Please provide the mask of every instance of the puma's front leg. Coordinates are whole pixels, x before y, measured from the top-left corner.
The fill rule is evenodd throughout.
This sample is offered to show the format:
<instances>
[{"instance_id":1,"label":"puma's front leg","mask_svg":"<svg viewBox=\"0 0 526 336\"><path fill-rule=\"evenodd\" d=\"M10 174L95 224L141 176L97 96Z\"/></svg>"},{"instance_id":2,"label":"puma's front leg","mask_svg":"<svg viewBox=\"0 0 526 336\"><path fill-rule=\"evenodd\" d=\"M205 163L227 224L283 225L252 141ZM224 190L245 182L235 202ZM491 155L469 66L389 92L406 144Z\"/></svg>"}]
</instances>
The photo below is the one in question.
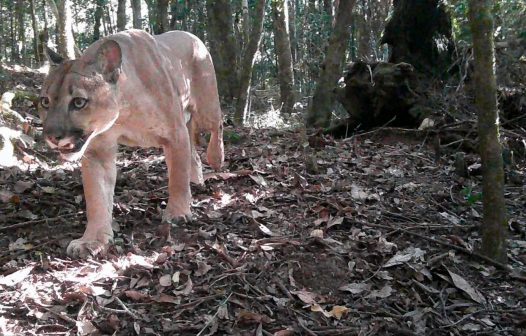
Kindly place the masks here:
<instances>
[{"instance_id":1,"label":"puma's front leg","mask_svg":"<svg viewBox=\"0 0 526 336\"><path fill-rule=\"evenodd\" d=\"M167 206L163 215L163 225L160 233L166 237L163 238L168 238L171 224L181 221L191 221L191 215L190 206L191 200L190 183L191 153L188 133L183 126L176 131L174 136L169 142L164 145L164 149L168 171L169 178L168 185L169 197Z\"/></svg>"},{"instance_id":2,"label":"puma's front leg","mask_svg":"<svg viewBox=\"0 0 526 336\"><path fill-rule=\"evenodd\" d=\"M116 154L117 144L104 147L98 147L87 151L82 160L82 178L87 210L87 225L82 238L71 241L67 249L67 254L73 257L79 257L83 258L100 253L105 253L109 245L113 238L112 224L113 197L116 178Z\"/></svg>"}]
</instances>

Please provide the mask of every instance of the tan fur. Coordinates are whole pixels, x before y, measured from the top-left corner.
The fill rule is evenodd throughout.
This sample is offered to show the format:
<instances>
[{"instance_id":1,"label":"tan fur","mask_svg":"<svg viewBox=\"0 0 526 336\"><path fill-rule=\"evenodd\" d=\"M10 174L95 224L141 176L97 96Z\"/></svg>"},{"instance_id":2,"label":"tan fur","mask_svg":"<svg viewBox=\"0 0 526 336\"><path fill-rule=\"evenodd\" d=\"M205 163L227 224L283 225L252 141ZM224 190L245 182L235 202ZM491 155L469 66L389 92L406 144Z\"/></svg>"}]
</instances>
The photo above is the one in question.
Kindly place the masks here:
<instances>
[{"instance_id":1,"label":"tan fur","mask_svg":"<svg viewBox=\"0 0 526 336\"><path fill-rule=\"evenodd\" d=\"M46 139L50 146L59 150L65 160L82 159L82 176L87 207L87 226L83 237L71 242L67 251L71 256L85 256L105 251L113 236L111 227L114 189L116 177L116 152L118 143L147 147L162 147L165 153L169 177L168 188L170 196L163 220L168 223L175 219L189 217L191 196L189 182L202 183L201 162L194 146L197 133L201 130L210 132L211 136L207 151L208 163L215 169L219 169L223 162L222 115L219 104L215 74L211 58L203 43L196 37L188 33L175 31L153 37L147 33L139 30L130 30L113 35L90 46L78 60L63 62L50 72L42 88L41 109ZM83 98L87 102L84 108L76 110L73 106L76 98ZM190 121L185 121L184 112L190 115Z\"/></svg>"}]
</instances>

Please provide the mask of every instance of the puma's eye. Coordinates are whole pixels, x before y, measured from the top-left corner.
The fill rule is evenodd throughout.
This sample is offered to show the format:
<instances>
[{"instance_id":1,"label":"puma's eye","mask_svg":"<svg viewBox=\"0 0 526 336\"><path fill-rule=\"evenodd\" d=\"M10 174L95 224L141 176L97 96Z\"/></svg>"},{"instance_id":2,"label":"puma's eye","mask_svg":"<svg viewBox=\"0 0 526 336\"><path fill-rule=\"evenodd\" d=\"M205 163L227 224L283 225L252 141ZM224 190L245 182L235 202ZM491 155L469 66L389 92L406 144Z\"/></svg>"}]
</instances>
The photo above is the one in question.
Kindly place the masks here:
<instances>
[{"instance_id":1,"label":"puma's eye","mask_svg":"<svg viewBox=\"0 0 526 336\"><path fill-rule=\"evenodd\" d=\"M49 104L50 102L48 97L41 97L40 100L40 104L43 108L47 109L49 106Z\"/></svg>"},{"instance_id":2,"label":"puma's eye","mask_svg":"<svg viewBox=\"0 0 526 336\"><path fill-rule=\"evenodd\" d=\"M73 99L73 105L75 109L81 109L85 107L87 103L87 99L78 97Z\"/></svg>"}]
</instances>

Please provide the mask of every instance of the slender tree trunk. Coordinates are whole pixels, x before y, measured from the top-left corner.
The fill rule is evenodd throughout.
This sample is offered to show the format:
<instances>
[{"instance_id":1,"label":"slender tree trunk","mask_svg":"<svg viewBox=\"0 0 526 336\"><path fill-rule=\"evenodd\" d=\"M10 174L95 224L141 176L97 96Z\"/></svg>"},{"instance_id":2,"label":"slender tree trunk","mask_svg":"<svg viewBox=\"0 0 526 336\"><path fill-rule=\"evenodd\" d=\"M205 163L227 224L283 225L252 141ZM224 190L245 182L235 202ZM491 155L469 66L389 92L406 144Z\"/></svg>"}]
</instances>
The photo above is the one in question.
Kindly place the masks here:
<instances>
[{"instance_id":1,"label":"slender tree trunk","mask_svg":"<svg viewBox=\"0 0 526 336\"><path fill-rule=\"evenodd\" d=\"M341 75L342 62L348 45L349 31L348 27L350 26L355 0L340 0L339 6L337 12L334 28L330 36L327 53L321 73L320 77L317 83L315 91L309 111L307 119L307 126L322 127L327 127L330 123L334 98L333 90L336 86L338 80Z\"/></svg>"},{"instance_id":2,"label":"slender tree trunk","mask_svg":"<svg viewBox=\"0 0 526 336\"><path fill-rule=\"evenodd\" d=\"M102 16L103 18L104 10L105 0L96 0L96 6L94 16L94 27L93 40L95 41L99 40L101 36L100 32L101 22Z\"/></svg>"},{"instance_id":3,"label":"slender tree trunk","mask_svg":"<svg viewBox=\"0 0 526 336\"><path fill-rule=\"evenodd\" d=\"M14 62L18 61L19 57L17 45L16 40L16 35L15 31L16 29L15 24L14 15L9 15L10 25L10 37L11 53L11 57L10 62ZM13 13L14 7L13 1L9 1L8 4L8 9L9 13Z\"/></svg>"},{"instance_id":4,"label":"slender tree trunk","mask_svg":"<svg viewBox=\"0 0 526 336\"><path fill-rule=\"evenodd\" d=\"M106 23L107 30L107 34L111 35L112 34L114 33L114 27L112 17L113 7L111 1L110 1L106 3L106 5L102 8L104 9L104 13L103 18Z\"/></svg>"},{"instance_id":5,"label":"slender tree trunk","mask_svg":"<svg viewBox=\"0 0 526 336\"><path fill-rule=\"evenodd\" d=\"M206 18L205 11L201 9L205 7L204 0L198 0L197 1L196 0L197 6L193 7L197 9L197 25L195 29L195 34L203 41L205 41L206 23Z\"/></svg>"},{"instance_id":6,"label":"slender tree trunk","mask_svg":"<svg viewBox=\"0 0 526 336\"><path fill-rule=\"evenodd\" d=\"M358 43L358 58L366 61L370 59L371 55L371 40L370 42L371 32L369 22L371 18L369 17L370 11L369 6L370 4L368 0L362 0L362 3L360 7L361 11L359 16L358 14L358 22L356 22L358 30L358 34L359 38Z\"/></svg>"},{"instance_id":7,"label":"slender tree trunk","mask_svg":"<svg viewBox=\"0 0 526 336\"><path fill-rule=\"evenodd\" d=\"M127 1L125 0L118 0L117 17L117 31L121 31L125 30L127 18L126 17L126 5Z\"/></svg>"},{"instance_id":8,"label":"slender tree trunk","mask_svg":"<svg viewBox=\"0 0 526 336\"><path fill-rule=\"evenodd\" d=\"M248 0L242 0L242 8L243 28L243 35L244 45L246 45L248 41L250 33L250 20L249 9Z\"/></svg>"},{"instance_id":9,"label":"slender tree trunk","mask_svg":"<svg viewBox=\"0 0 526 336\"><path fill-rule=\"evenodd\" d=\"M133 15L133 28L140 29L142 29L142 23L141 4L141 0L131 0L132 11Z\"/></svg>"},{"instance_id":10,"label":"slender tree trunk","mask_svg":"<svg viewBox=\"0 0 526 336\"><path fill-rule=\"evenodd\" d=\"M501 262L507 262L506 247L507 225L507 216L504 198L504 176L501 144L499 140L499 135L495 72L494 67L495 61L493 31L493 18L492 13L493 1L487 0L469 0L469 20L473 38L473 46L475 73L474 84L475 102L478 112L479 149L481 158L483 175L483 210L482 241L481 251L487 256Z\"/></svg>"},{"instance_id":11,"label":"slender tree trunk","mask_svg":"<svg viewBox=\"0 0 526 336\"><path fill-rule=\"evenodd\" d=\"M167 31L170 29L168 17L168 10L169 0L157 0L157 8L156 12L157 16L157 30L154 34L161 34Z\"/></svg>"},{"instance_id":12,"label":"slender tree trunk","mask_svg":"<svg viewBox=\"0 0 526 336\"><path fill-rule=\"evenodd\" d=\"M278 64L278 77L280 88L280 95L282 108L282 112L287 113L291 113L294 105L294 80L292 60L290 41L288 29L288 0L272 0L271 4L273 16L276 52Z\"/></svg>"},{"instance_id":13,"label":"slender tree trunk","mask_svg":"<svg viewBox=\"0 0 526 336\"><path fill-rule=\"evenodd\" d=\"M2 72L2 68L1 63L2 65L2 60L7 56L6 53L4 33L4 24L0 24L0 75ZM0 1L0 22L5 22L4 16L4 12L3 1Z\"/></svg>"},{"instance_id":14,"label":"slender tree trunk","mask_svg":"<svg viewBox=\"0 0 526 336\"><path fill-rule=\"evenodd\" d=\"M291 0L293 1L289 1L289 33L291 49L291 52L293 63L297 62L297 46L296 25L296 5L295 0Z\"/></svg>"},{"instance_id":15,"label":"slender tree trunk","mask_svg":"<svg viewBox=\"0 0 526 336\"><path fill-rule=\"evenodd\" d=\"M178 1L172 1L170 4L170 11L171 17L169 25L170 26L170 30L177 30L177 24L179 16L179 10Z\"/></svg>"},{"instance_id":16,"label":"slender tree trunk","mask_svg":"<svg viewBox=\"0 0 526 336\"><path fill-rule=\"evenodd\" d=\"M22 62L24 61L25 55L25 8L23 0L17 0L16 5L17 29L18 27L17 40L17 61Z\"/></svg>"},{"instance_id":17,"label":"slender tree trunk","mask_svg":"<svg viewBox=\"0 0 526 336\"><path fill-rule=\"evenodd\" d=\"M237 58L236 51L236 43L234 37L230 0L207 0L206 5L208 20L208 27L210 50L213 60L217 76L220 95L224 98L226 102L231 103L239 91L238 80L236 69L236 62Z\"/></svg>"},{"instance_id":18,"label":"slender tree trunk","mask_svg":"<svg viewBox=\"0 0 526 336\"><path fill-rule=\"evenodd\" d=\"M58 23L58 50L61 55L69 59L75 59L75 44L73 35L71 27L73 23L71 11L71 5L72 5L70 0L56 0L56 5L58 12L57 25Z\"/></svg>"},{"instance_id":19,"label":"slender tree trunk","mask_svg":"<svg viewBox=\"0 0 526 336\"><path fill-rule=\"evenodd\" d=\"M47 29L48 29L48 22L46 10L46 0L42 0L42 14L44 22L44 28ZM49 1L51 0L47 0Z\"/></svg>"},{"instance_id":20,"label":"slender tree trunk","mask_svg":"<svg viewBox=\"0 0 526 336\"><path fill-rule=\"evenodd\" d=\"M34 58L37 64L37 65L41 65L41 61L39 53L39 48L38 43L39 45L38 29L36 16L35 11L35 5L34 0L30 0L29 5L30 3L30 9L32 25L33 35L33 46Z\"/></svg>"},{"instance_id":21,"label":"slender tree trunk","mask_svg":"<svg viewBox=\"0 0 526 336\"><path fill-rule=\"evenodd\" d=\"M257 0L255 6L253 17L253 20L249 37L242 60L240 75L240 87L238 99L236 103L236 108L234 118L235 125L242 125L246 119L248 111L248 100L253 69L256 54L259 48L263 27L266 0Z\"/></svg>"}]
</instances>

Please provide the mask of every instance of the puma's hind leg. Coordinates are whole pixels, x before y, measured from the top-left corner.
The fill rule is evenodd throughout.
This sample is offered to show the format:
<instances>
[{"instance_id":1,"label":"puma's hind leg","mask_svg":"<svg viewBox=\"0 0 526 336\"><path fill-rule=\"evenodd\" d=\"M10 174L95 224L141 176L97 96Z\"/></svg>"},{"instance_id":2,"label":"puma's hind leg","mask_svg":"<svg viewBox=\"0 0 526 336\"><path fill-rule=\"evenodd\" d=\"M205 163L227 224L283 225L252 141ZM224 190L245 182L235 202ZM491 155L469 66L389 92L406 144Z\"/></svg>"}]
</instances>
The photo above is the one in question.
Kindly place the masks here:
<instances>
[{"instance_id":1,"label":"puma's hind leg","mask_svg":"<svg viewBox=\"0 0 526 336\"><path fill-rule=\"evenodd\" d=\"M216 171L220 169L224 161L223 128L223 118L217 88L216 79L214 75L213 66L210 59L210 64L202 64L201 74L194 77L193 85L195 92L201 93L194 96L195 102L195 112L192 118L200 129L210 132L210 140L207 149L207 160L209 165Z\"/></svg>"},{"instance_id":2,"label":"puma's hind leg","mask_svg":"<svg viewBox=\"0 0 526 336\"><path fill-rule=\"evenodd\" d=\"M221 122L216 129L211 131L210 139L207 150L207 160L209 165L216 171L220 170L224 160L224 155L223 132L223 127Z\"/></svg>"},{"instance_id":3,"label":"puma's hind leg","mask_svg":"<svg viewBox=\"0 0 526 336\"><path fill-rule=\"evenodd\" d=\"M198 143L199 130L195 122L195 118L191 118L191 119L187 121L187 127L190 139L191 153L191 163L190 182L200 185L204 183L202 164L199 154L196 149L196 146Z\"/></svg>"}]
</instances>

